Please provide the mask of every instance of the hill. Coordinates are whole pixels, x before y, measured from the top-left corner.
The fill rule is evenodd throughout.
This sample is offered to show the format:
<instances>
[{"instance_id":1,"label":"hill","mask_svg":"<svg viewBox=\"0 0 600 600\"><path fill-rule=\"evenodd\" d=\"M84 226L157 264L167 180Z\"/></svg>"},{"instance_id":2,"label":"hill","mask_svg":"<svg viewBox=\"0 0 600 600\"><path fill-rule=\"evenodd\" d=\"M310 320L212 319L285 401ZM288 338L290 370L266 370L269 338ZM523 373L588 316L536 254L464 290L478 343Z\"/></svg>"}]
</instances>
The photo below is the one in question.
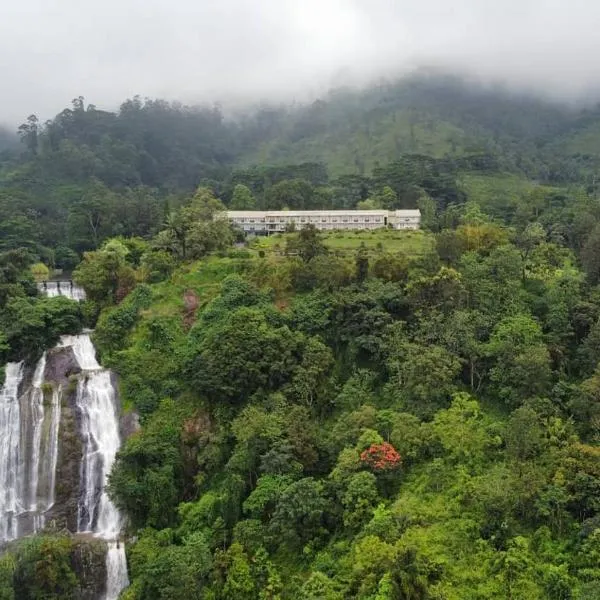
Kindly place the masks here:
<instances>
[{"instance_id":1,"label":"hill","mask_svg":"<svg viewBox=\"0 0 600 600\"><path fill-rule=\"evenodd\" d=\"M113 115L79 101L44 127L31 118L22 130L25 152L4 158L0 181L0 362L37 359L64 333L90 326L102 366L114 370L130 435L118 453L106 490L126 519L124 535L131 584L121 597L127 600L206 598L212 600L459 600L589 600L600 596L600 467L600 214L593 155L577 151L592 141L597 115L432 78L334 95L320 106L288 109L231 123L217 111L133 99ZM312 229L251 240L214 215L225 207L402 207L421 206L424 231L318 232ZM57 581L83 588L92 562L82 563L72 540L49 527L41 536L25 539L0 557L0 596L10 598L62 597ZM34 280L56 266L68 270L87 293L85 302L39 297ZM280 143L284 157L273 149L272 164L252 164L252 153ZM300 162L311 143L330 163ZM359 160L349 163L346 145L361 138ZM410 153L390 147L390 128L402 145L409 136ZM402 121L417 106L421 121ZM363 118L371 129L358 137Z\"/></svg>"},{"instance_id":2,"label":"hill","mask_svg":"<svg viewBox=\"0 0 600 600\"><path fill-rule=\"evenodd\" d=\"M104 363L118 371L126 409L141 414L143 428L120 451L110 484L111 495L129 518L130 599L157 598L168 588L176 598L195 593L220 600L239 597L313 600L434 598L531 599L596 598L600 577L594 558L598 541L597 390L598 297L574 266L570 251L530 231L513 243L507 229L474 212L462 214L462 224L437 235L377 233L318 236L310 240L319 253L306 261L287 251L304 238L299 233L272 237L249 249L234 249L180 265L160 282L138 284L121 303L106 302L94 335ZM91 269L121 242L112 241L113 247L89 254L78 272L100 298L110 297L109 286L101 291ZM133 255L122 252L116 277L128 285Z\"/></svg>"},{"instance_id":3,"label":"hill","mask_svg":"<svg viewBox=\"0 0 600 600\"><path fill-rule=\"evenodd\" d=\"M58 266L69 266L64 257L98 247L105 239L117 235L150 237L161 228L167 214L188 200L199 185L211 188L226 205L273 208L348 208L362 203L393 208L421 206L428 213L427 226L440 227L440 214L449 205L474 200L496 217L510 221L516 213L515 206L537 186L544 186L540 194L557 192L569 197L582 191L595 196L598 190L598 155L594 152L600 121L598 109L575 110L546 101L470 83L455 77L421 73L393 82L384 82L364 90L340 89L306 106L262 107L240 118L226 118L216 106L193 107L136 97L125 101L117 112L102 111L80 97L52 120L42 125L34 114L20 127L21 151L0 154L0 251L23 245L45 260L56 260L55 251L60 247Z\"/></svg>"},{"instance_id":4,"label":"hill","mask_svg":"<svg viewBox=\"0 0 600 600\"><path fill-rule=\"evenodd\" d=\"M383 83L363 91L338 90L308 106L287 110L259 112L251 122L261 134L254 140L257 144L244 150L242 164L265 163L281 164L310 161L325 162L333 175L351 172L368 173L376 166L393 160L403 153L419 153L440 158L446 156L460 157L481 154L495 156L502 168L537 176L536 168L548 157L542 152L555 137L566 135L584 135L598 119L560 105L539 99L516 95L501 89L487 88L452 77L415 75L396 82Z\"/></svg>"}]
</instances>

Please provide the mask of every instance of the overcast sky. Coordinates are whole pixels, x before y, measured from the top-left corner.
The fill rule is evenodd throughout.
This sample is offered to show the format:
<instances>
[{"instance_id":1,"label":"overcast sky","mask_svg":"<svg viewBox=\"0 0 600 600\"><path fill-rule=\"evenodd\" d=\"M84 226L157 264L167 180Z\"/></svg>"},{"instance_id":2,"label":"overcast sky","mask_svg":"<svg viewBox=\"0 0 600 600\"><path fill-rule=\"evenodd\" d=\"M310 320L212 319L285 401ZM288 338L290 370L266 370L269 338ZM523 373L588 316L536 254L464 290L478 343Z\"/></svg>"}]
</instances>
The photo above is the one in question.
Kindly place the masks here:
<instances>
[{"instance_id":1,"label":"overcast sky","mask_svg":"<svg viewBox=\"0 0 600 600\"><path fill-rule=\"evenodd\" d=\"M593 0L93 0L0 0L0 120L15 122L36 111L43 119L53 115L80 94L101 108L115 108L124 99L135 94L194 102L236 98L260 99L303 98L323 92L332 85L399 73L420 65L439 65L465 69L484 77L497 78L566 97L575 97L591 88L600 89L600 2Z\"/></svg>"}]
</instances>

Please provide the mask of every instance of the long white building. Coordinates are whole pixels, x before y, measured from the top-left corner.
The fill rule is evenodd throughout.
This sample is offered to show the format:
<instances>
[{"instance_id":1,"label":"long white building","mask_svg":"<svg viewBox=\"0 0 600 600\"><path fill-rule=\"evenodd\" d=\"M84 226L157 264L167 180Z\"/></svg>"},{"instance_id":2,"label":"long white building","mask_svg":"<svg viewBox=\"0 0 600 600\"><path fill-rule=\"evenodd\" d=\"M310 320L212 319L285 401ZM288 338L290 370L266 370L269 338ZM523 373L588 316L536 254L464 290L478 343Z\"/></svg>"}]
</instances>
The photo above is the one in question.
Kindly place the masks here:
<instances>
[{"instance_id":1,"label":"long white building","mask_svg":"<svg viewBox=\"0 0 600 600\"><path fill-rule=\"evenodd\" d=\"M292 222L298 230L310 223L320 230L368 230L391 226L395 229L415 230L420 228L421 213L417 208L408 210L343 210L283 211L227 211L227 218L235 225L247 233L263 234L278 233L284 232Z\"/></svg>"}]
</instances>

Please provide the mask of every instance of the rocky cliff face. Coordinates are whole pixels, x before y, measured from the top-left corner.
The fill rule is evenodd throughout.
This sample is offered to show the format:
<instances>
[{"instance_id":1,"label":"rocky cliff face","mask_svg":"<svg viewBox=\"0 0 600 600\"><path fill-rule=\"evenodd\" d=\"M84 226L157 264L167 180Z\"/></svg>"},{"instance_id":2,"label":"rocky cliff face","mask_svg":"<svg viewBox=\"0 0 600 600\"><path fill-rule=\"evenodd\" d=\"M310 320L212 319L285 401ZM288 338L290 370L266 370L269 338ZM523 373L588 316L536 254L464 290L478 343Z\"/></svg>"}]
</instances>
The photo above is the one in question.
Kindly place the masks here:
<instances>
[{"instance_id":1,"label":"rocky cliff face","mask_svg":"<svg viewBox=\"0 0 600 600\"><path fill-rule=\"evenodd\" d=\"M78 582L78 587L76 593L77 600L97 600L104 597L107 577L106 568L106 560L107 545L105 541L91 536L80 536L75 537L71 558L72 567L77 576Z\"/></svg>"},{"instance_id":2,"label":"rocky cliff face","mask_svg":"<svg viewBox=\"0 0 600 600\"><path fill-rule=\"evenodd\" d=\"M59 433L59 441L56 480L56 502L49 515L49 523L59 529L65 528L72 532L77 532L77 511L80 481L80 467L82 452L82 446L77 427L77 413L75 404L78 375L81 371L73 351L72 347L58 347L48 352L45 375L45 381L50 385L59 390L61 401L61 419Z\"/></svg>"}]
</instances>

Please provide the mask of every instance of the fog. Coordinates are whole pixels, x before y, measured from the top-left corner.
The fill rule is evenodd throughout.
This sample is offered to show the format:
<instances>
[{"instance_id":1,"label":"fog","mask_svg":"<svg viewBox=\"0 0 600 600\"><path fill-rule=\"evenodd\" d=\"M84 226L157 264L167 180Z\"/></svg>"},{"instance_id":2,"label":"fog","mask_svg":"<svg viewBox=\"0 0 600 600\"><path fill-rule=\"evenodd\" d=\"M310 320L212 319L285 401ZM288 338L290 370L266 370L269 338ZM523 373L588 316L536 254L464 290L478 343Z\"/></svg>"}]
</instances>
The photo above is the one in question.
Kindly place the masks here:
<instances>
[{"instance_id":1,"label":"fog","mask_svg":"<svg viewBox=\"0 0 600 600\"><path fill-rule=\"evenodd\" d=\"M506 0L497 3L490 0L260 0L34 0L3 0L0 10L0 121L16 123L34 111L44 119L52 116L80 94L101 108L116 108L122 100L135 94L194 102L219 101L302 100L319 95L334 85L364 83L382 76L394 77L422 65L444 67L570 101L600 89L599 48L600 4L592 0Z\"/></svg>"}]
</instances>

